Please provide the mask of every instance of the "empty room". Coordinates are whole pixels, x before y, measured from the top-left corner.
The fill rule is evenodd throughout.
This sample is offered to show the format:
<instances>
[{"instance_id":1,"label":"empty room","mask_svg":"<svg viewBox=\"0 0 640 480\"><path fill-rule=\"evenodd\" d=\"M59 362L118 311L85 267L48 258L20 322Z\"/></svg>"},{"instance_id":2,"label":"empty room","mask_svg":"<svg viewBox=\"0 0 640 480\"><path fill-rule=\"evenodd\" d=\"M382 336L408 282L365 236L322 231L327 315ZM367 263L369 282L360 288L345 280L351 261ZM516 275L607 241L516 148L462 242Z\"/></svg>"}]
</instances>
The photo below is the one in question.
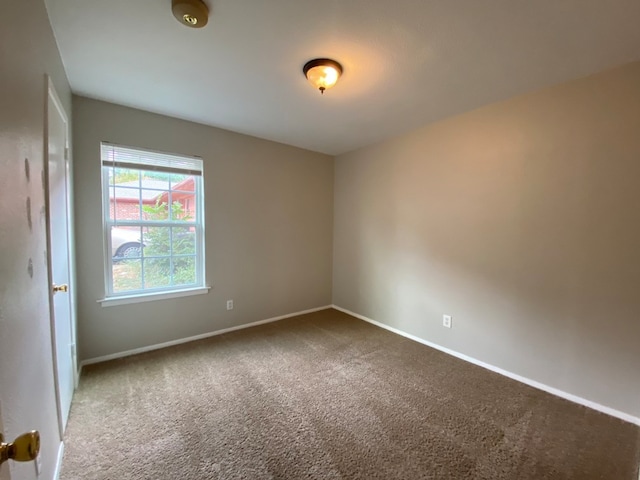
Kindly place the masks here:
<instances>
[{"instance_id":1,"label":"empty room","mask_svg":"<svg viewBox=\"0 0 640 480\"><path fill-rule=\"evenodd\" d=\"M640 480L640 3L636 0L451 0L331 0L324 2L281 0L1 0L0 9L0 480L333 479Z\"/></svg>"}]
</instances>

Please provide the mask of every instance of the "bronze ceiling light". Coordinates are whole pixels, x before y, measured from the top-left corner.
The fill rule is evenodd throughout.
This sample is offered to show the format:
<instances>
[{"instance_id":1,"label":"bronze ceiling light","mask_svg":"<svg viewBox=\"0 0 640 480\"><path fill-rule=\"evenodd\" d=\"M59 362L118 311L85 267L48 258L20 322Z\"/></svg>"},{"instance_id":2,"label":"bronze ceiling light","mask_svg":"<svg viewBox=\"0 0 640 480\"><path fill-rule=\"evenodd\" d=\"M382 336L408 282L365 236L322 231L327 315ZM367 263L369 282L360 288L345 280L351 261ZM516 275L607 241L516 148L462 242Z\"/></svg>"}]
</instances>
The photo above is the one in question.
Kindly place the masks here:
<instances>
[{"instance_id":1,"label":"bronze ceiling light","mask_svg":"<svg viewBox=\"0 0 640 480\"><path fill-rule=\"evenodd\" d=\"M323 95L325 90L333 87L337 82L342 72L342 66L337 62L333 60L324 58L312 59L304 65L303 72L310 84L319 90Z\"/></svg>"},{"instance_id":2,"label":"bronze ceiling light","mask_svg":"<svg viewBox=\"0 0 640 480\"><path fill-rule=\"evenodd\" d=\"M172 11L175 18L182 24L192 28L202 28L207 24L209 11L207 7L202 0L172 0Z\"/></svg>"}]
</instances>

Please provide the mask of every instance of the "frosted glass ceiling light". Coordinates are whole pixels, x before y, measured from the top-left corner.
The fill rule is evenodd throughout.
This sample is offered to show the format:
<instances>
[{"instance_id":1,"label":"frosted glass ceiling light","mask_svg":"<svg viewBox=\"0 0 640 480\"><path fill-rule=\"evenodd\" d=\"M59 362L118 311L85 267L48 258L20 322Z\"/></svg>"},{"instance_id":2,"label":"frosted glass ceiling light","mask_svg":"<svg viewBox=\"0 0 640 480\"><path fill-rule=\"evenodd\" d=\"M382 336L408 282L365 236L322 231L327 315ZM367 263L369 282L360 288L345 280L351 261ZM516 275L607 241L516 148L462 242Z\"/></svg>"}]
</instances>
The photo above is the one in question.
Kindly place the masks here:
<instances>
[{"instance_id":1,"label":"frosted glass ceiling light","mask_svg":"<svg viewBox=\"0 0 640 480\"><path fill-rule=\"evenodd\" d=\"M337 62L330 59L313 59L306 63L303 68L303 72L310 84L319 90L323 95L325 90L333 87L337 82L342 72L342 66Z\"/></svg>"}]
</instances>

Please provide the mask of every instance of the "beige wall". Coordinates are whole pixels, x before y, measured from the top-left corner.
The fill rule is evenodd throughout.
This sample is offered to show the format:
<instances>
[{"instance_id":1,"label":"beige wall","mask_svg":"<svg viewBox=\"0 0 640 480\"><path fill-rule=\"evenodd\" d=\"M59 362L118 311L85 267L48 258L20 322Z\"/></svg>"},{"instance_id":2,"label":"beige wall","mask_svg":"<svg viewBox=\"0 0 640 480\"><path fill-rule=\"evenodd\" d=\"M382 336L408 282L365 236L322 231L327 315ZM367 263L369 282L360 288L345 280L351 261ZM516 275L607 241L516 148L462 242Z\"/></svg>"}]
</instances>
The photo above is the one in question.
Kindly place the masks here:
<instances>
[{"instance_id":1,"label":"beige wall","mask_svg":"<svg viewBox=\"0 0 640 480\"><path fill-rule=\"evenodd\" d=\"M71 94L50 26L44 4L41 0L0 1L0 201L2 210L0 214L0 395L3 429L8 440L28 430L37 429L41 434L42 479L53 478L60 440L58 428L54 386L46 256L46 231L43 184L45 107L46 101L45 74L50 74L67 113L71 115ZM14 479L36 479L34 463L12 463L11 469ZM1 466L0 477L6 475L10 464ZM29 179L25 170L25 158L29 164ZM29 271L29 261L32 265L32 275Z\"/></svg>"},{"instance_id":2,"label":"beige wall","mask_svg":"<svg viewBox=\"0 0 640 480\"><path fill-rule=\"evenodd\" d=\"M639 417L640 406L640 62L619 69L496 104L425 127L386 142L338 157L335 169L334 277L333 298L337 305L435 343L528 378ZM453 329L441 327L444 313L453 315Z\"/></svg>"},{"instance_id":3,"label":"beige wall","mask_svg":"<svg viewBox=\"0 0 640 480\"><path fill-rule=\"evenodd\" d=\"M192 336L294 312L331 304L333 195L333 161L332 157L210 127L80 97L74 97L74 134L79 300L78 327L80 359L87 359ZM104 297L99 145L103 141L168 152L200 156L204 159L206 211L206 280L213 287L209 294L129 305L101 307L96 301ZM234 299L234 310L226 311L226 299Z\"/></svg>"}]
</instances>

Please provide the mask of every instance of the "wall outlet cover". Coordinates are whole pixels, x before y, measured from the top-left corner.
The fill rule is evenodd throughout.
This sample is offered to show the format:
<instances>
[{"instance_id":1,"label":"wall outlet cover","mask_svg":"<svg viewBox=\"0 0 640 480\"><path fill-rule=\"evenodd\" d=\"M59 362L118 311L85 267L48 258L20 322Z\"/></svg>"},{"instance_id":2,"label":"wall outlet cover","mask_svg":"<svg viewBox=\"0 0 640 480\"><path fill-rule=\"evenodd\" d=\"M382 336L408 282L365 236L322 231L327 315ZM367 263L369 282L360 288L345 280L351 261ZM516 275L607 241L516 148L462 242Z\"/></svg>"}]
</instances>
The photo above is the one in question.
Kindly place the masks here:
<instances>
[{"instance_id":1,"label":"wall outlet cover","mask_svg":"<svg viewBox=\"0 0 640 480\"><path fill-rule=\"evenodd\" d=\"M443 315L443 319L442 323L444 327L449 328L453 327L452 326L452 316L450 315Z\"/></svg>"}]
</instances>

